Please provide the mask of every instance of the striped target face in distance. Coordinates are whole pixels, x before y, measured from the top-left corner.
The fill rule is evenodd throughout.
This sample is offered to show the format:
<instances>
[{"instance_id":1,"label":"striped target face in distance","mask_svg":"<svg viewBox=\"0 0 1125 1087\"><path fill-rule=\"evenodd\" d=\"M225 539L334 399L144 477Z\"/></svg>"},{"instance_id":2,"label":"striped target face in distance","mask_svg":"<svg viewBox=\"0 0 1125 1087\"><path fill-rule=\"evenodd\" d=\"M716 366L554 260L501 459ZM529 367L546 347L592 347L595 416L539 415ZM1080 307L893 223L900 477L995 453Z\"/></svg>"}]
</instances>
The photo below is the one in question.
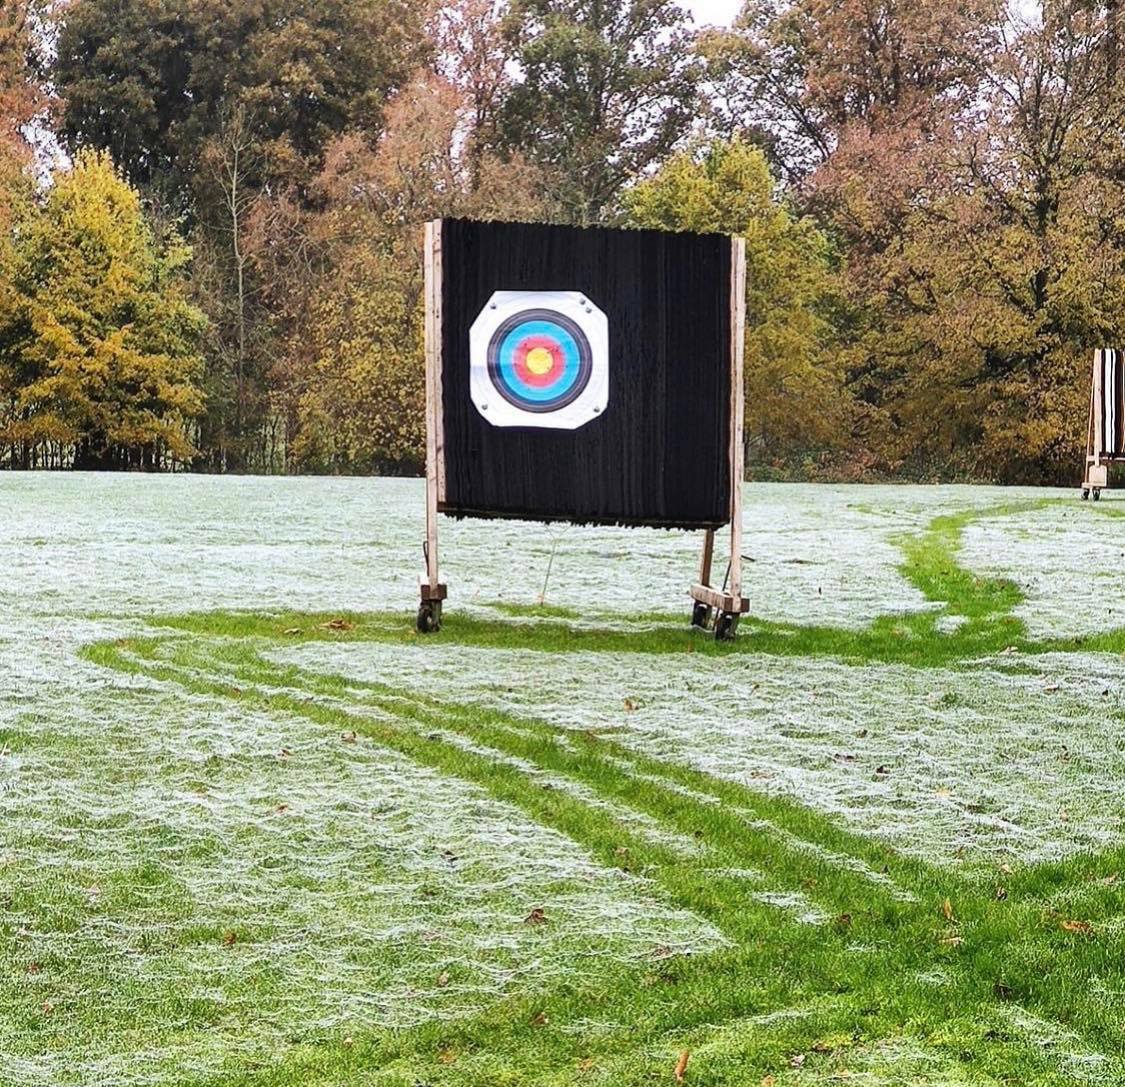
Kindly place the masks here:
<instances>
[{"instance_id":1,"label":"striped target face in distance","mask_svg":"<svg viewBox=\"0 0 1125 1087\"><path fill-rule=\"evenodd\" d=\"M602 413L608 401L608 332L605 314L579 292L495 292L470 329L470 393L479 413L493 425L565 429L576 429Z\"/></svg>"}]
</instances>

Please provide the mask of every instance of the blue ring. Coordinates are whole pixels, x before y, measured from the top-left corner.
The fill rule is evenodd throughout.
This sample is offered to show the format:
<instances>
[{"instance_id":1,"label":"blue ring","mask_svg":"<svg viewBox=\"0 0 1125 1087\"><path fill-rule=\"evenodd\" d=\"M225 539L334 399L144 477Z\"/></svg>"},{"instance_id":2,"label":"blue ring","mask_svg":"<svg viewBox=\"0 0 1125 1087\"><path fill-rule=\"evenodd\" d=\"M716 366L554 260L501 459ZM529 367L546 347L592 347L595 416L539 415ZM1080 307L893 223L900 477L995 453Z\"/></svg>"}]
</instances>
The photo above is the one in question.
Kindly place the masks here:
<instances>
[{"instance_id":1,"label":"blue ring","mask_svg":"<svg viewBox=\"0 0 1125 1087\"><path fill-rule=\"evenodd\" d=\"M538 403L546 403L556 400L567 392L577 379L581 368L581 359L578 345L571 334L556 321L538 320L524 321L510 330L499 345L497 364L499 377L514 394L524 399ZM515 351L520 341L529 336L541 336L549 338L557 344L563 354L563 370L551 385L539 386L526 383L518 374L515 361Z\"/></svg>"},{"instance_id":2,"label":"blue ring","mask_svg":"<svg viewBox=\"0 0 1125 1087\"><path fill-rule=\"evenodd\" d=\"M572 319L556 311L544 309L530 309L516 313L504 320L491 337L487 353L489 376L498 393L511 404L523 410L540 413L558 410L574 401L585 389L592 373L592 353L586 334ZM518 377L515 369L514 350L519 341L528 335L543 335L553 337L563 351L564 361L563 373L550 386L540 387L528 385Z\"/></svg>"}]
</instances>

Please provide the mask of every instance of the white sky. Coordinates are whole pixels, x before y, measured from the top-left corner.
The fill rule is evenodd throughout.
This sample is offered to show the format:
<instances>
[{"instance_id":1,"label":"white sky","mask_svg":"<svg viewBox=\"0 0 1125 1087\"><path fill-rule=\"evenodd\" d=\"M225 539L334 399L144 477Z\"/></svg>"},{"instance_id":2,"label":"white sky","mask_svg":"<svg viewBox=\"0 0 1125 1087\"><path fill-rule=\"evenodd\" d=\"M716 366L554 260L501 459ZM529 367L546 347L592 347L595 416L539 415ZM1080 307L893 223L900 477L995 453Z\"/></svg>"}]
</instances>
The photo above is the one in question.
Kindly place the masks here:
<instances>
[{"instance_id":1,"label":"white sky","mask_svg":"<svg viewBox=\"0 0 1125 1087\"><path fill-rule=\"evenodd\" d=\"M742 5L742 0L681 0L681 5L692 13L696 27L707 25L724 26L730 24L738 13Z\"/></svg>"}]
</instances>

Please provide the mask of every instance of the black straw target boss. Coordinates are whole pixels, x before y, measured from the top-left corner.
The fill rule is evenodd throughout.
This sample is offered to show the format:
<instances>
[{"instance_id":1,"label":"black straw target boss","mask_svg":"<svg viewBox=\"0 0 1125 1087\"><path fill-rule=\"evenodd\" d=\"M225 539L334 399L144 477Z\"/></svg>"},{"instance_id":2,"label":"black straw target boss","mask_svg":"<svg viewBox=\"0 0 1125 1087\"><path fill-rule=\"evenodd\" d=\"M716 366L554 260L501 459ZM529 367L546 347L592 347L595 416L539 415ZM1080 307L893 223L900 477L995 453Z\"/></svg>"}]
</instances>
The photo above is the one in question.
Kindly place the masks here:
<instances>
[{"instance_id":1,"label":"black straw target boss","mask_svg":"<svg viewBox=\"0 0 1125 1087\"><path fill-rule=\"evenodd\" d=\"M745 260L742 240L719 235L442 220L425 224L427 489L426 572L417 624L422 632L438 629L447 588L439 579L437 515L693 529L705 532L700 577L692 587L693 623L728 638L748 604L741 594L741 511ZM731 569L721 590L709 585L715 530L731 526Z\"/></svg>"}]
</instances>

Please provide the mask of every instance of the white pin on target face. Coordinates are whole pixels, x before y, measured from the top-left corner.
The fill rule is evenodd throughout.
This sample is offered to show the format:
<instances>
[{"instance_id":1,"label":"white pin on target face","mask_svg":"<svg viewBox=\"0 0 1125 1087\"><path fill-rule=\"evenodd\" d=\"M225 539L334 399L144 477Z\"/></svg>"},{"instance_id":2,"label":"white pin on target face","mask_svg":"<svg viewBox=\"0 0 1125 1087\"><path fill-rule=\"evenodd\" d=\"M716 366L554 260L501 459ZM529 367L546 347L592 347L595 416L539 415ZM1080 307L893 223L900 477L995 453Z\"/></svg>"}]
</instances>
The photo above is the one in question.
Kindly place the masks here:
<instances>
[{"instance_id":1,"label":"white pin on target face","mask_svg":"<svg viewBox=\"0 0 1125 1087\"><path fill-rule=\"evenodd\" d=\"M490 424L501 427L526 427L575 430L601 415L607 407L609 392L608 322L604 313L580 292L570 291L495 291L470 328L470 394L476 408Z\"/></svg>"}]
</instances>

